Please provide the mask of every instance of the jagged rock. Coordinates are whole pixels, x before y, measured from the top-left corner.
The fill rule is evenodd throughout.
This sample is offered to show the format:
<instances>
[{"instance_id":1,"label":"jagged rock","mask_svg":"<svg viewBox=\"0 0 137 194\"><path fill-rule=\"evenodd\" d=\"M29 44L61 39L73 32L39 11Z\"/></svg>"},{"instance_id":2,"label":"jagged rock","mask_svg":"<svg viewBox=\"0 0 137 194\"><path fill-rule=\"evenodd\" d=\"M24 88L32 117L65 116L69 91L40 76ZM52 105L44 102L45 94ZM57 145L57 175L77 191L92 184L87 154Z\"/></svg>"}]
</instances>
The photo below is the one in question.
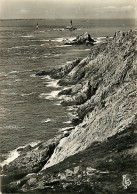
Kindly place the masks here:
<instances>
[{"instance_id":1,"label":"jagged rock","mask_svg":"<svg viewBox=\"0 0 137 194\"><path fill-rule=\"evenodd\" d=\"M82 121L78 116L74 116L76 117L72 118L72 121L70 121L74 124L72 125L77 125L81 123Z\"/></svg>"},{"instance_id":2,"label":"jagged rock","mask_svg":"<svg viewBox=\"0 0 137 194\"><path fill-rule=\"evenodd\" d=\"M84 33L80 35L78 35L75 39L71 40L67 39L64 39L63 42L65 45L77 45L84 44L89 45L87 44L94 45L92 44L96 41L92 39L90 35L90 33L89 35L86 31L86 33Z\"/></svg>"},{"instance_id":3,"label":"jagged rock","mask_svg":"<svg viewBox=\"0 0 137 194\"><path fill-rule=\"evenodd\" d=\"M39 76L50 75L51 77L55 79L59 79L63 77L69 73L73 68L79 64L80 60L81 59L77 59L73 61L69 63L68 63L64 66L63 66L58 69L54 69L50 71L47 72L45 71L40 72L35 75Z\"/></svg>"},{"instance_id":4,"label":"jagged rock","mask_svg":"<svg viewBox=\"0 0 137 194\"><path fill-rule=\"evenodd\" d=\"M58 144L60 140L64 137L66 137L66 134L61 134L52 139L47 141L47 142L40 143L36 146L30 149L29 146L28 146L22 150L17 150L20 151L20 155L15 160L11 162L7 165L4 165L3 170L3 172L5 175L17 177L19 176L21 177L23 176L31 173L35 173L41 170L52 154L55 148ZM69 131L68 134L69 136Z\"/></svg>"},{"instance_id":5,"label":"jagged rock","mask_svg":"<svg viewBox=\"0 0 137 194\"><path fill-rule=\"evenodd\" d=\"M68 169L65 170L66 177L71 176L73 175L73 171L72 171Z\"/></svg>"},{"instance_id":6,"label":"jagged rock","mask_svg":"<svg viewBox=\"0 0 137 194\"><path fill-rule=\"evenodd\" d=\"M43 72L39 72L35 75L39 76L42 76L49 75L50 72L42 71Z\"/></svg>"},{"instance_id":7,"label":"jagged rock","mask_svg":"<svg viewBox=\"0 0 137 194\"><path fill-rule=\"evenodd\" d=\"M32 149L31 145L29 145L24 148L18 148L17 151L20 152L20 151L27 152L31 150Z\"/></svg>"},{"instance_id":8,"label":"jagged rock","mask_svg":"<svg viewBox=\"0 0 137 194\"><path fill-rule=\"evenodd\" d=\"M71 95L69 99L67 95L66 100L65 97L63 102L62 100L62 104L65 105L71 106L74 105L78 105L82 104L88 100L90 96L91 91L91 87L89 82L88 81L84 83L82 84L84 85L80 85L81 89L77 92L76 93L77 89L76 90L75 92L73 87L71 94L72 92L73 96Z\"/></svg>"},{"instance_id":9,"label":"jagged rock","mask_svg":"<svg viewBox=\"0 0 137 194\"><path fill-rule=\"evenodd\" d=\"M59 92L58 96L65 95L70 95L72 91L72 89L70 87L69 89L61 90L63 91Z\"/></svg>"}]
</instances>

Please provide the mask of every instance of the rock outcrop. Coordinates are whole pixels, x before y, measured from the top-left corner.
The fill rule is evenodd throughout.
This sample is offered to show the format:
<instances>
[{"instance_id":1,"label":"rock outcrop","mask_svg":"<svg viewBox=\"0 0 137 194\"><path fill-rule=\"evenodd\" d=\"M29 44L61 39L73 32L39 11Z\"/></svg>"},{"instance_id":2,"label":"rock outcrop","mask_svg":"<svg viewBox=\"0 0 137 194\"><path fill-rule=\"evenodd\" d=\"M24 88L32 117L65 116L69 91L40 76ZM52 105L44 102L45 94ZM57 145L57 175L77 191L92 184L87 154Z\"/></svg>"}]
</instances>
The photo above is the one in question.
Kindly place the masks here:
<instances>
[{"instance_id":1,"label":"rock outcrop","mask_svg":"<svg viewBox=\"0 0 137 194\"><path fill-rule=\"evenodd\" d=\"M136 42L136 36L135 32L130 32L124 33L119 32L115 38L112 41L108 43L103 51L98 54L95 58L92 55L87 58L83 60L69 73L60 80L60 84L76 84L72 89L71 95L64 100L63 104L72 105L73 104L79 105L78 110L79 118L83 118L83 122L79 125L75 129L70 135L70 136L60 141L59 145L55 150L47 165L47 167L51 166L63 160L67 157L85 149L94 141L102 141L115 134L127 129L132 125L137 125L137 105L136 101L137 97L136 72L136 52L135 48Z\"/></svg>"},{"instance_id":2,"label":"rock outcrop","mask_svg":"<svg viewBox=\"0 0 137 194\"><path fill-rule=\"evenodd\" d=\"M65 39L63 40L63 44L68 45L82 45L80 44L90 45L88 44L93 45L95 41L95 40L91 38L90 33L89 35L86 31L86 33L84 33L80 35L79 35L74 39L73 40Z\"/></svg>"},{"instance_id":3,"label":"rock outcrop","mask_svg":"<svg viewBox=\"0 0 137 194\"><path fill-rule=\"evenodd\" d=\"M18 157L13 161L8 164L4 165L3 168L4 175L8 176L8 178L11 177L22 177L28 174L33 173L37 173L42 169L44 165L49 159L53 153L55 149L61 140L63 138L69 135L72 129L73 129L72 127L70 131L69 129L67 130L66 128L66 131L62 132L58 135L51 139L46 142L41 142L36 145L37 146L32 147L29 144L27 147L18 149L17 151L20 153Z\"/></svg>"},{"instance_id":4,"label":"rock outcrop","mask_svg":"<svg viewBox=\"0 0 137 194\"><path fill-rule=\"evenodd\" d=\"M38 193L43 190L44 192L67 193L75 192L86 193L137 193L136 178L136 173L137 167L136 163L137 157L137 105L137 62L136 39L136 31L117 32L112 40L108 40L107 43L102 43L93 47L88 57L82 60L78 59L67 65L51 72L44 72L36 74L40 76L49 74L51 77L60 79L58 84L72 87L62 92L59 95L66 95L62 101L62 105L75 106L80 123L70 132L66 135L59 137L56 144L50 143L52 150L47 145L40 149L41 156L37 159L42 158L42 165L37 168L37 161L32 162L33 158L32 156L34 151L30 151L22 155L8 166L4 167L3 172L9 174L12 170L12 176L22 168L25 172L22 177L10 180L8 185L6 182L8 179L4 178L5 185L3 188L4 191L10 190L19 192L21 191L26 192L35 191ZM127 190L123 189L126 183L122 182L124 175L131 180L132 184L128 186ZM28 176L25 176L30 173L35 173ZM30 158L26 159L28 155L29 154ZM22 159L26 160L24 164ZM36 169L36 171L32 171L31 169Z\"/></svg>"},{"instance_id":5,"label":"rock outcrop","mask_svg":"<svg viewBox=\"0 0 137 194\"><path fill-rule=\"evenodd\" d=\"M137 167L136 165L137 157L135 145L137 142L137 128L132 128L132 127L116 135L103 142L96 142L84 151L72 156L60 163L52 167L37 173L30 174L20 179L13 182L7 187L4 189L5 193L18 193L22 192L31 193L35 193L39 194L44 193L63 193L67 194L72 193L90 193L101 193L99 194L106 193L124 193L122 194L137 193L137 187L136 183L137 179L136 174ZM124 176L132 182L125 190L123 186L126 186L123 181L123 176ZM3 183L7 184L7 180L4 178Z\"/></svg>"}]
</instances>

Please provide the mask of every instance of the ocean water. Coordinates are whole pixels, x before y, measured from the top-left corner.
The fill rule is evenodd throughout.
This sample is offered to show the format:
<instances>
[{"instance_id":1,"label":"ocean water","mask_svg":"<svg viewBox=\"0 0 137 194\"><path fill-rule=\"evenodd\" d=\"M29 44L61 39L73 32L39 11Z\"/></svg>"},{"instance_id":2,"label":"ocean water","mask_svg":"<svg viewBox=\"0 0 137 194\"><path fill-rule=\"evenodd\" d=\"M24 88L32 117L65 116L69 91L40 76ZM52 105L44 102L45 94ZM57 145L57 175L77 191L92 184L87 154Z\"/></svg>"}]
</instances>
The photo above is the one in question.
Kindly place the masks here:
<instances>
[{"instance_id":1,"label":"ocean water","mask_svg":"<svg viewBox=\"0 0 137 194\"><path fill-rule=\"evenodd\" d=\"M78 29L72 32L62 29L69 24L69 20L1 20L0 23L0 151L1 161L6 160L10 152L20 146L24 146L33 142L35 143L39 141L45 141L52 137L66 127L71 127L70 116L71 109L60 105L60 99L58 96L59 91L64 88L58 86L57 81L52 79L48 76L40 77L35 76L36 73L43 70L50 70L64 65L68 62L80 57L81 58L87 56L90 51L90 46L64 46L61 41L65 38L72 38L85 32L90 33L92 37L98 40L103 40L104 37L109 36L113 36L116 31L121 30L125 31L131 29L135 29L135 20L74 20L73 22ZM37 31L36 26L37 21L39 24L39 28Z\"/></svg>"}]
</instances>

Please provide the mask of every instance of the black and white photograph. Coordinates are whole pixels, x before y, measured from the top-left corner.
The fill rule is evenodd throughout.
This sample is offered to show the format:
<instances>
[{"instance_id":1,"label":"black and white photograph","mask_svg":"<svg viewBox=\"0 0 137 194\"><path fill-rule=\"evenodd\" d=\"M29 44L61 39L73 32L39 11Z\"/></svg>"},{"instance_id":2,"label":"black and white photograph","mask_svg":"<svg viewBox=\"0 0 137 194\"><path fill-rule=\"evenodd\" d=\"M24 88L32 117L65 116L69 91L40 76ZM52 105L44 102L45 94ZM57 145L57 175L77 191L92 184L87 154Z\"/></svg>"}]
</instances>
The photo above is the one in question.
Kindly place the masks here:
<instances>
[{"instance_id":1,"label":"black and white photograph","mask_svg":"<svg viewBox=\"0 0 137 194\"><path fill-rule=\"evenodd\" d=\"M0 194L116 194L137 194L137 0L0 0Z\"/></svg>"}]
</instances>

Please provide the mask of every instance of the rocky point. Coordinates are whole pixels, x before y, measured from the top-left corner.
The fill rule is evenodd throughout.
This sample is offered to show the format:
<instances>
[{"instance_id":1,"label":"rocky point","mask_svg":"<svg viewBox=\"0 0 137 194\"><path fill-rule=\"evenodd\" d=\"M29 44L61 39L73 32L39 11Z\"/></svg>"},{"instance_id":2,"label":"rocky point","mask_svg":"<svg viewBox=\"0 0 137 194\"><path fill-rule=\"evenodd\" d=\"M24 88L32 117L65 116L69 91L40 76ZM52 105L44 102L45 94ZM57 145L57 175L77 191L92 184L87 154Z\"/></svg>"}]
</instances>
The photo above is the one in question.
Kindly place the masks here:
<instances>
[{"instance_id":1,"label":"rocky point","mask_svg":"<svg viewBox=\"0 0 137 194\"><path fill-rule=\"evenodd\" d=\"M69 86L69 88L63 91L58 95L63 95L62 105L67 106L74 106L77 113L77 117L72 119L80 121L72 129L61 134L47 142L43 142L32 148L30 147L25 150L20 150L20 156L8 165L3 166L3 172L6 176L3 177L2 191L5 193L17 193L21 192L32 193L103 193L137 193L137 178L136 173L137 167L136 163L137 159L137 66L136 31L131 31L125 32L117 32L112 39L107 38L106 42L94 45L91 49L90 53L85 59L76 59L71 63L49 72L44 71L37 73L38 76L49 75L53 78L60 79L58 83L63 86Z\"/></svg>"}]
</instances>

